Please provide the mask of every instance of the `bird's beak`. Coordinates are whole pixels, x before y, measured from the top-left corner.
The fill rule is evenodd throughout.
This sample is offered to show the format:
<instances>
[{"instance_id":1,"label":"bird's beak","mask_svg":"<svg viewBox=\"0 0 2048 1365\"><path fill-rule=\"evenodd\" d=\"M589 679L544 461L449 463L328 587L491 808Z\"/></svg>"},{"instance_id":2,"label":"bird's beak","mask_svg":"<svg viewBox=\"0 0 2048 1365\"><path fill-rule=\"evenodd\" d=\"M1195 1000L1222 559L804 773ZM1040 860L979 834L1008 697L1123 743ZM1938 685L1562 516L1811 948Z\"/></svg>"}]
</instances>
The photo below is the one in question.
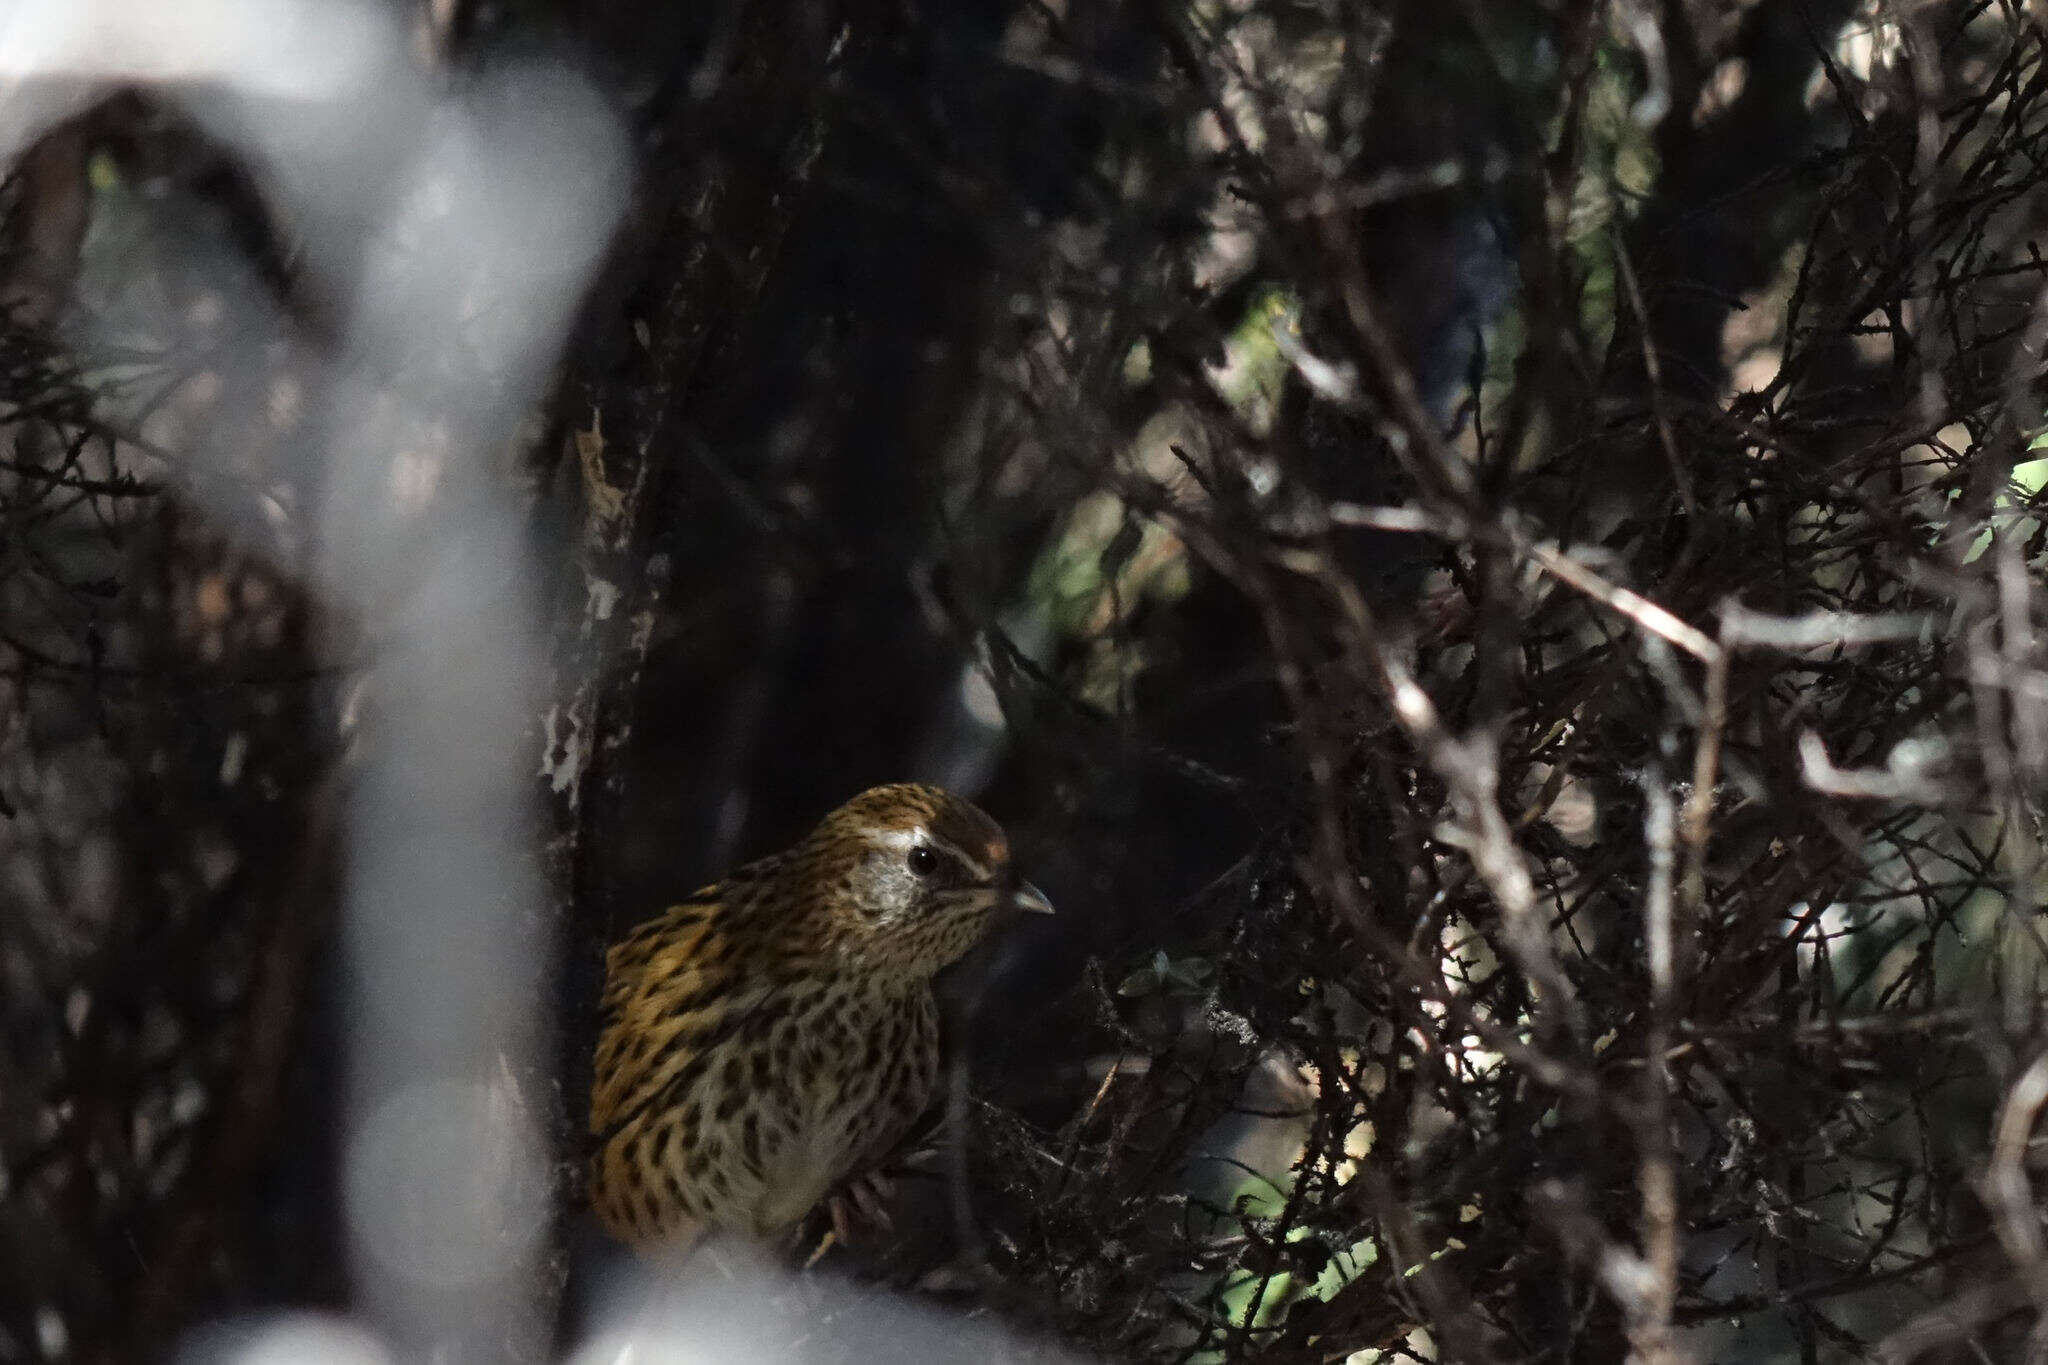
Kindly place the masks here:
<instances>
[{"instance_id":1,"label":"bird's beak","mask_svg":"<svg viewBox=\"0 0 2048 1365\"><path fill-rule=\"evenodd\" d=\"M1050 901L1039 889L1027 882L1020 882L1009 898L1010 907L1018 911L1041 914L1053 914L1054 910Z\"/></svg>"}]
</instances>

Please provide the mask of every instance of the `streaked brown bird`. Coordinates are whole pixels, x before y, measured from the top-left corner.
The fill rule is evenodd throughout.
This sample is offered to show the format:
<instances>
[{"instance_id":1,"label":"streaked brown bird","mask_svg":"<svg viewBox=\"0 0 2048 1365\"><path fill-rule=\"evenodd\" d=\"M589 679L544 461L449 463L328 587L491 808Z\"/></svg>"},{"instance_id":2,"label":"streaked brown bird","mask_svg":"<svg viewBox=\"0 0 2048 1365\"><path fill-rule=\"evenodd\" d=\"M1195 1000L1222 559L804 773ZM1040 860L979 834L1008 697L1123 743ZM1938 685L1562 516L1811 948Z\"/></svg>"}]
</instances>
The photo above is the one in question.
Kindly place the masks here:
<instances>
[{"instance_id":1,"label":"streaked brown bird","mask_svg":"<svg viewBox=\"0 0 2048 1365\"><path fill-rule=\"evenodd\" d=\"M722 1229L765 1240L786 1234L842 1182L873 1170L932 1101L940 1067L939 1011L930 985L936 972L963 956L1003 908L1050 912L1046 898L1014 872L1004 831L972 803L932 786L901 784L871 788L831 813L798 845L742 867L642 925L609 952L591 1107L593 1208L612 1233L645 1252L685 1252L705 1232Z\"/></svg>"}]
</instances>

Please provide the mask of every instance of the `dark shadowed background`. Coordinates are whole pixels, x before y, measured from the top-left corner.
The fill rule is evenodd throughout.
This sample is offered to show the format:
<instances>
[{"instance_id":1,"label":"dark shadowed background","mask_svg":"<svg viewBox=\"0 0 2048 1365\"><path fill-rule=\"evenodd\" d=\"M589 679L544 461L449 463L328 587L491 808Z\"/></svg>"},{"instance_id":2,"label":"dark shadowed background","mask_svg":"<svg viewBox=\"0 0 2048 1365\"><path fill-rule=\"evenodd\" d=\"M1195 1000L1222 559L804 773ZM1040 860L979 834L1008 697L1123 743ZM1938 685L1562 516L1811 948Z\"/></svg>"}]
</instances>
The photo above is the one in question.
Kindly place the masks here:
<instances>
[{"instance_id":1,"label":"dark shadowed background","mask_svg":"<svg viewBox=\"0 0 2048 1365\"><path fill-rule=\"evenodd\" d=\"M942 781L996 814L1060 914L1008 930L946 982L957 1066L936 1138L882 1229L798 1279L762 1280L761 1360L866 1359L896 1293L934 1310L909 1356L1170 1361L2028 1360L2048 1344L2048 1265L2033 1131L2048 1094L2043 603L2048 69L2036 20L2004 4L987 0L458 0L319 6L18 3L0 16L0 1167L0 1363L258 1354L264 1313L344 1311L397 1358L540 1359L585 1340L618 1257L579 1209L581 1103L602 945L628 926L875 782ZM477 1170L480 1241L401 1218L417 1172L438 1199Z\"/></svg>"}]
</instances>

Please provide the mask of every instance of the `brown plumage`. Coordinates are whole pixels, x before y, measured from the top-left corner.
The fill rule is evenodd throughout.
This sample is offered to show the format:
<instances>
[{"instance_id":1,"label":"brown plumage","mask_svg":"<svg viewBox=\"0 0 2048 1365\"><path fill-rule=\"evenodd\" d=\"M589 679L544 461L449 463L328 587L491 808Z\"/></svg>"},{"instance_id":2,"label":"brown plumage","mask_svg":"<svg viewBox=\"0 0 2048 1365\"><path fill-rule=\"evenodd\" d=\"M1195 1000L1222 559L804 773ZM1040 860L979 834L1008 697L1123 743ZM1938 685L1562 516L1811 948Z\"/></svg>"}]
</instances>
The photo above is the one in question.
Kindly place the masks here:
<instances>
[{"instance_id":1,"label":"brown plumage","mask_svg":"<svg viewBox=\"0 0 2048 1365\"><path fill-rule=\"evenodd\" d=\"M723 1229L765 1239L788 1231L839 1183L879 1162L932 1099L939 1067L938 1013L930 984L933 975L968 951L1000 908L1050 909L1042 896L1015 876L1002 830L973 804L933 787L905 784L871 788L831 813L796 847L747 865L639 927L609 952L591 1107L593 1208L614 1234L644 1250L687 1249L704 1230Z\"/></svg>"}]
</instances>

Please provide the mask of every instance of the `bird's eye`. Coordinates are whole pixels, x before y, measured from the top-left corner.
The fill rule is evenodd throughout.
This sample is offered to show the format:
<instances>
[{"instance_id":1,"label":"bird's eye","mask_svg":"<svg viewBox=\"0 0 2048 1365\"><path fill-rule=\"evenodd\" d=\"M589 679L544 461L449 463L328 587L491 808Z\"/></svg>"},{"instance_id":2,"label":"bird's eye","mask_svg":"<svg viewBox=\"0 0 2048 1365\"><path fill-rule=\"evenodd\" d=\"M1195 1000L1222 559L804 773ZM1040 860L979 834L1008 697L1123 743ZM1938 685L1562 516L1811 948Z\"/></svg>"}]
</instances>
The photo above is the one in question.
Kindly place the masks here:
<instances>
[{"instance_id":1,"label":"bird's eye","mask_svg":"<svg viewBox=\"0 0 2048 1365\"><path fill-rule=\"evenodd\" d=\"M936 853L928 847L919 845L909 851L907 861L909 869L919 877L929 876L938 869L939 859Z\"/></svg>"}]
</instances>

